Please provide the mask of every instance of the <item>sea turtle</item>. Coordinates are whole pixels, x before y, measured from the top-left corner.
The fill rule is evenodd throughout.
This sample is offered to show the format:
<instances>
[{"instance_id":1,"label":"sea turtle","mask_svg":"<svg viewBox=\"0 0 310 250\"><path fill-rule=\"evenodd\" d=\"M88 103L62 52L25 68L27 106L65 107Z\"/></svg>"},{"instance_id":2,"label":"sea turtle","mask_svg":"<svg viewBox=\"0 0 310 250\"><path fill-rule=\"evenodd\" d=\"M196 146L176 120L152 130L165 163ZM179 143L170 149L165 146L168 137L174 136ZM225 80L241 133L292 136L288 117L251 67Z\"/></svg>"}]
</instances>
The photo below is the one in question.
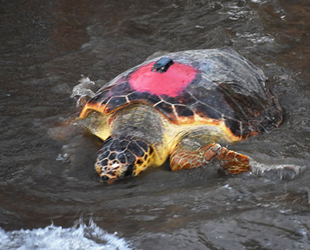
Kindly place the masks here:
<instances>
[{"instance_id":1,"label":"sea turtle","mask_svg":"<svg viewBox=\"0 0 310 250\"><path fill-rule=\"evenodd\" d=\"M84 106L79 116L79 121L94 134L103 140L103 146L98 153L95 169L105 182L109 183L128 176L136 176L150 166L161 166L170 155L171 170L187 169L199 167L207 164L211 161L217 159L223 171L232 174L237 174L251 170L250 160L247 156L230 150L223 146L238 141L242 140L265 131L272 127L277 127L282 119L282 111L277 99L265 86L266 77L262 71L232 49L227 47L219 49L195 50L170 53L158 58L152 59L124 72L104 86Z\"/></svg>"}]
</instances>

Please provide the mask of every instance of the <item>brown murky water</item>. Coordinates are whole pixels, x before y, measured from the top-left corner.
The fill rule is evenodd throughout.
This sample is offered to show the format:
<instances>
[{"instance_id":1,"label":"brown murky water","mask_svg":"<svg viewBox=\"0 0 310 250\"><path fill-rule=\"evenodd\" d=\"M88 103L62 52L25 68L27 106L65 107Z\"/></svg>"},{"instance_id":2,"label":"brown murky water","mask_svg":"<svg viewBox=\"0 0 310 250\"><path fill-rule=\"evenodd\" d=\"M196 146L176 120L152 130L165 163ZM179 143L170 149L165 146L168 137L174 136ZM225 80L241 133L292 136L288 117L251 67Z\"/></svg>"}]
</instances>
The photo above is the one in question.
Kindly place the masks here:
<instances>
[{"instance_id":1,"label":"brown murky water","mask_svg":"<svg viewBox=\"0 0 310 250\"><path fill-rule=\"evenodd\" d=\"M292 1L288 0L216 1L198 0L176 1L129 1L111 0L90 2L85 0L17 1L2 0L0 4L0 74L1 78L0 105L0 226L3 230L0 239L8 236L11 230L46 228L53 221L56 227L70 228L81 217L87 222L91 217L98 227L110 233L118 232L118 237L122 238L135 249L310 249L310 171L306 170L292 181L282 180L272 175L261 177L246 174L230 178L218 175L215 166L187 171L172 173L167 166L147 171L137 178L127 180L108 186L102 184L94 172L93 165L100 143L95 137L75 128L62 126L68 119L76 116L79 111L70 97L71 91L83 74L101 85L128 68L142 62L151 54L159 50L173 51L214 48L230 46L264 70L269 79L269 86L278 96L285 113L283 124L277 129L232 146L240 151L265 164L302 164L309 167L310 151L310 5L308 0ZM4 249L15 249L14 246L3 245ZM85 244L73 249L88 249ZM59 159L68 156L69 163ZM95 237L89 236L95 242L100 242Z\"/></svg>"}]
</instances>

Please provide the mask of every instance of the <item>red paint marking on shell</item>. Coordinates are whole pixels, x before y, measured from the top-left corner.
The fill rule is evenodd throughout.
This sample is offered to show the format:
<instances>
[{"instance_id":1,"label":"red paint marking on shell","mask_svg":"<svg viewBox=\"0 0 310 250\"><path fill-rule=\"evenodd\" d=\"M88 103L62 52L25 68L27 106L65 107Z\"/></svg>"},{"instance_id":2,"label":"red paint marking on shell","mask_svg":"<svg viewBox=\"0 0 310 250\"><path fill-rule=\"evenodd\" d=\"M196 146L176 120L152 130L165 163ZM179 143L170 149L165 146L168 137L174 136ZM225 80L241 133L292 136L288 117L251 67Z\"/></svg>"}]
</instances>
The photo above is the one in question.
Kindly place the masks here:
<instances>
[{"instance_id":1,"label":"red paint marking on shell","mask_svg":"<svg viewBox=\"0 0 310 250\"><path fill-rule=\"evenodd\" d=\"M148 92L159 96L163 95L167 95L171 97L175 97L179 95L194 79L196 74L196 69L190 66L178 63L175 63L169 67L169 69L165 72L161 73L151 70L155 62L142 66L131 75L129 82L132 88L140 92Z\"/></svg>"}]
</instances>

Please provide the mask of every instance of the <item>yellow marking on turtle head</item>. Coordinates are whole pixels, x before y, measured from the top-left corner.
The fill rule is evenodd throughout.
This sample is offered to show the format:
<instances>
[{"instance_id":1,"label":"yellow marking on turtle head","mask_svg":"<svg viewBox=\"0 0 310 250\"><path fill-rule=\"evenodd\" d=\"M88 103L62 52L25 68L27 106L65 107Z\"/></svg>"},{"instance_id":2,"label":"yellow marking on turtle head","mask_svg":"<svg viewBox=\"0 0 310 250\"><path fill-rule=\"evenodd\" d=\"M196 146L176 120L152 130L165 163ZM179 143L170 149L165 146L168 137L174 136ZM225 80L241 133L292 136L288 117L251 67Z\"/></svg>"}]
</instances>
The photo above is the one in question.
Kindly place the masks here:
<instances>
[{"instance_id":1,"label":"yellow marking on turtle head","mask_svg":"<svg viewBox=\"0 0 310 250\"><path fill-rule=\"evenodd\" d=\"M133 173L134 176L136 176L140 173L142 172L150 166L154 165L155 161L155 158L153 150L152 151L150 147L149 146L149 150L141 157L136 157L135 165Z\"/></svg>"}]
</instances>

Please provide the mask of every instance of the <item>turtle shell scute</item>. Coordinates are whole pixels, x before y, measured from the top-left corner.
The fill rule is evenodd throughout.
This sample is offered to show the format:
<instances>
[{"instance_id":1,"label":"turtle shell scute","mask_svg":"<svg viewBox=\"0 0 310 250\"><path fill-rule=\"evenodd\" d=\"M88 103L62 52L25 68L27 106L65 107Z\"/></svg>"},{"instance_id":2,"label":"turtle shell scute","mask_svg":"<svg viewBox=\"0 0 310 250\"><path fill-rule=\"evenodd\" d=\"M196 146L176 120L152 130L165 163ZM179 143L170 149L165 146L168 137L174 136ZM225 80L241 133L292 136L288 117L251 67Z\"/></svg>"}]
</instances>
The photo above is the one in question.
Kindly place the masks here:
<instances>
[{"instance_id":1,"label":"turtle shell scute","mask_svg":"<svg viewBox=\"0 0 310 250\"><path fill-rule=\"evenodd\" d=\"M174 111L174 105L171 104L163 101L160 102L154 105L154 109L155 108L159 110L168 117L169 117L170 120L175 123L176 121L177 123L177 117L175 112Z\"/></svg>"},{"instance_id":2,"label":"turtle shell scute","mask_svg":"<svg viewBox=\"0 0 310 250\"><path fill-rule=\"evenodd\" d=\"M110 113L117 107L120 107L129 103L126 98L127 97L121 96L115 96L111 97L108 101L105 106L105 112ZM102 104L104 104L103 102Z\"/></svg>"},{"instance_id":3,"label":"turtle shell scute","mask_svg":"<svg viewBox=\"0 0 310 250\"><path fill-rule=\"evenodd\" d=\"M194 112L193 111L189 106L183 105L174 105L176 112L177 113L179 117L192 117L194 116Z\"/></svg>"}]
</instances>

